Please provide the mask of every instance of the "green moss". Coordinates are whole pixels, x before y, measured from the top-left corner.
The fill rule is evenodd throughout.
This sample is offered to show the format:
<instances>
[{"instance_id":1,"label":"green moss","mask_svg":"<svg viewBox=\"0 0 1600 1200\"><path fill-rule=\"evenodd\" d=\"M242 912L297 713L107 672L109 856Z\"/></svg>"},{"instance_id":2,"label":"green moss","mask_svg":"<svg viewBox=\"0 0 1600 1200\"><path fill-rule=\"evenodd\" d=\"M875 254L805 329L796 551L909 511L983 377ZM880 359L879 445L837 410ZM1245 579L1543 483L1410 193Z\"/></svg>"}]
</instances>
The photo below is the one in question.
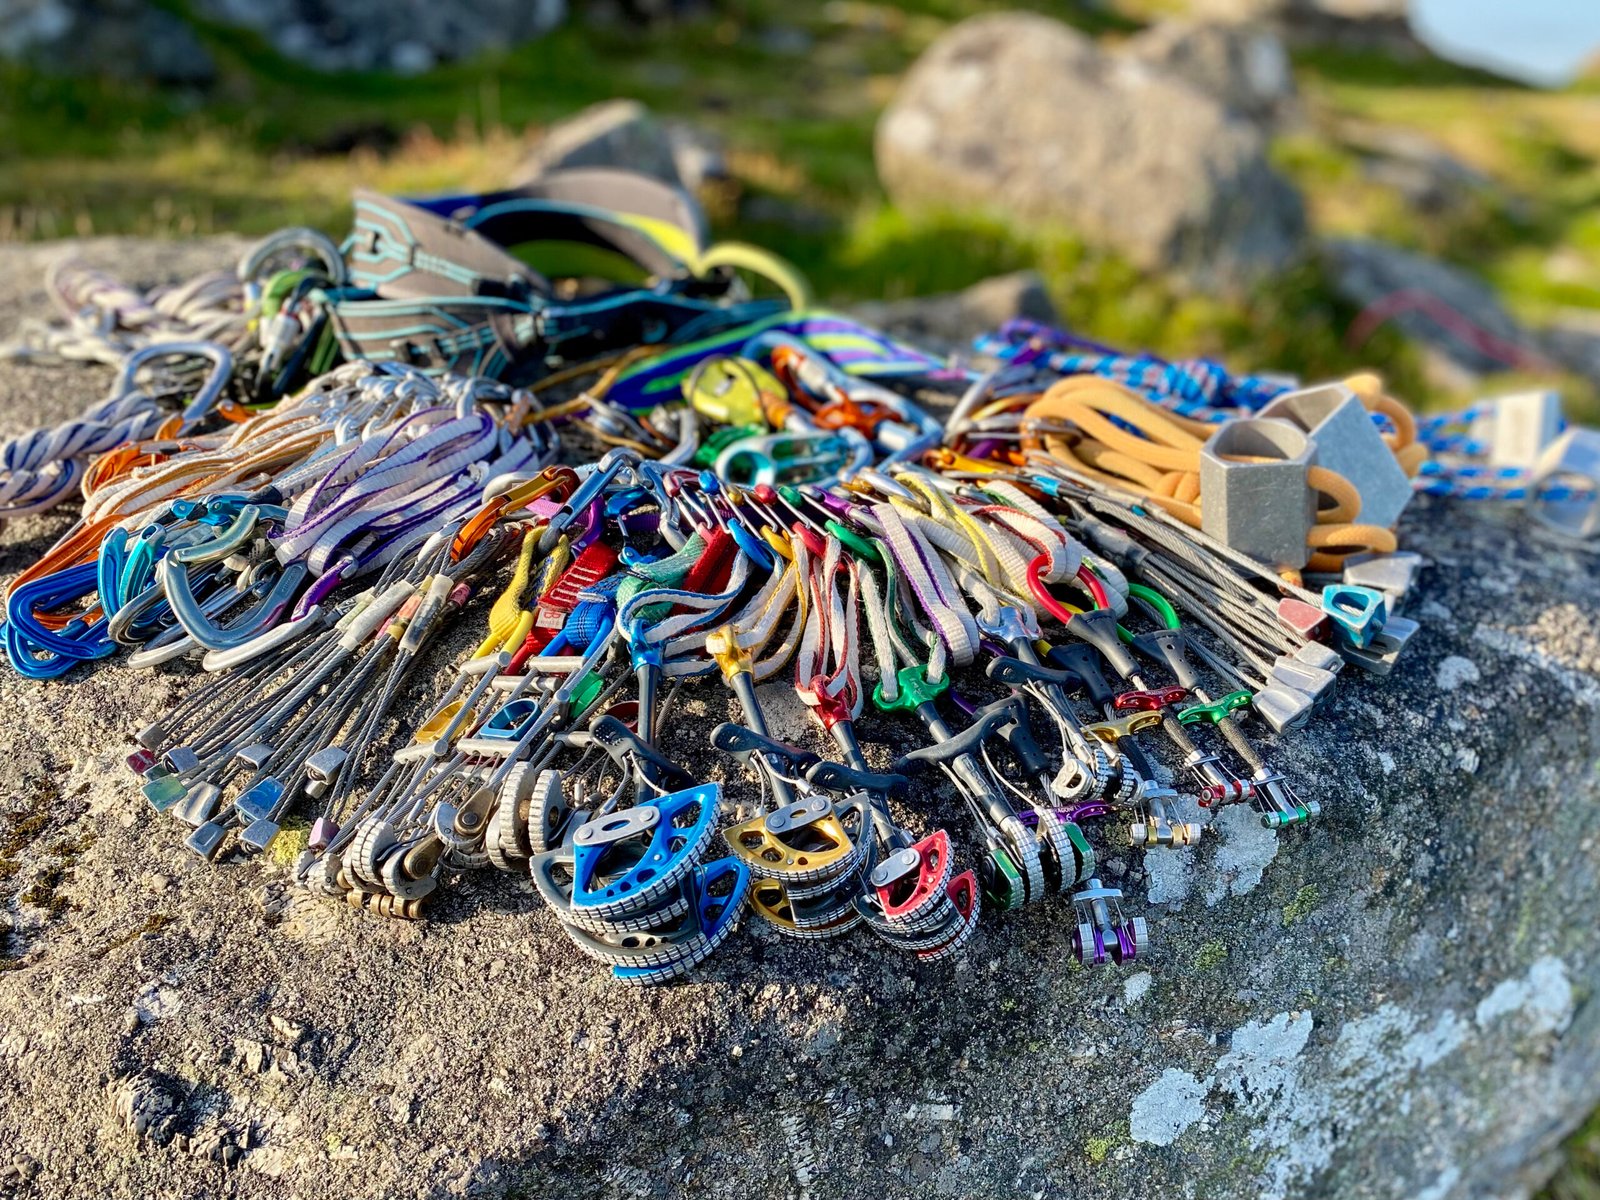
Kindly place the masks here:
<instances>
[{"instance_id":1,"label":"green moss","mask_svg":"<svg viewBox=\"0 0 1600 1200\"><path fill-rule=\"evenodd\" d=\"M1118 1138L1110 1136L1092 1136L1085 1142L1085 1151L1090 1160L1096 1164L1103 1163L1118 1143Z\"/></svg>"},{"instance_id":2,"label":"green moss","mask_svg":"<svg viewBox=\"0 0 1600 1200\"><path fill-rule=\"evenodd\" d=\"M73 862L96 842L96 834L87 831L74 838L62 838L50 844L47 848L49 853Z\"/></svg>"},{"instance_id":3,"label":"green moss","mask_svg":"<svg viewBox=\"0 0 1600 1200\"><path fill-rule=\"evenodd\" d=\"M1229 950L1223 940L1219 938L1208 941L1203 945L1193 960L1193 968L1199 972L1209 972L1217 969L1229 958Z\"/></svg>"},{"instance_id":4,"label":"green moss","mask_svg":"<svg viewBox=\"0 0 1600 1200\"><path fill-rule=\"evenodd\" d=\"M156 934L175 923L177 919L175 915L167 912L156 912L149 915L130 930L119 936L106 945L104 952L108 953L127 945L146 935Z\"/></svg>"},{"instance_id":5,"label":"green moss","mask_svg":"<svg viewBox=\"0 0 1600 1200\"><path fill-rule=\"evenodd\" d=\"M48 801L41 797L34 800L32 806L21 814L11 814L5 834L0 836L0 855L14 856L30 845L50 825L50 815L47 809Z\"/></svg>"},{"instance_id":6,"label":"green moss","mask_svg":"<svg viewBox=\"0 0 1600 1200\"><path fill-rule=\"evenodd\" d=\"M1320 890L1315 884L1308 884L1299 889L1292 901L1282 909L1282 922L1285 927L1291 926L1306 918L1320 903L1322 898Z\"/></svg>"},{"instance_id":7,"label":"green moss","mask_svg":"<svg viewBox=\"0 0 1600 1200\"><path fill-rule=\"evenodd\" d=\"M4 884L14 879L22 869L21 855L51 828L53 819L60 815L57 805L60 799L59 791L50 783L36 781L24 791L24 806L18 811L8 814L0 831L0 884ZM88 842L92 842L92 835L84 835Z\"/></svg>"},{"instance_id":8,"label":"green moss","mask_svg":"<svg viewBox=\"0 0 1600 1200\"><path fill-rule=\"evenodd\" d=\"M58 893L58 887L72 875L69 867L58 864L47 867L39 873L31 884L19 897L21 903L44 910L53 916L62 914L73 907L70 901Z\"/></svg>"}]
</instances>

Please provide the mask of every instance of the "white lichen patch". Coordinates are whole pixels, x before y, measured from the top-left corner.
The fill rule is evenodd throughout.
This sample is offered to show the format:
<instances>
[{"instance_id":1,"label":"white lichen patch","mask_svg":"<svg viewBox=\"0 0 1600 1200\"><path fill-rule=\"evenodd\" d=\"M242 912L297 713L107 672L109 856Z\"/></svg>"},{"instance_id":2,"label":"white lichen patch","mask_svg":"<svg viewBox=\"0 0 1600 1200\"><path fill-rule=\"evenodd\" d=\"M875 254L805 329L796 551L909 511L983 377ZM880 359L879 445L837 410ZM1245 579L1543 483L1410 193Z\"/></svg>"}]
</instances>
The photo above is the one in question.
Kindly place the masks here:
<instances>
[{"instance_id":1,"label":"white lichen patch","mask_svg":"<svg viewBox=\"0 0 1600 1200\"><path fill-rule=\"evenodd\" d=\"M1217 1062L1216 1081L1220 1087L1234 1096L1246 1111L1264 1111L1282 1097L1295 1081L1295 1061L1305 1048L1313 1028L1312 1015L1306 1012L1298 1014L1280 1013L1264 1022L1249 1022L1234 1032L1229 1052Z\"/></svg>"},{"instance_id":2,"label":"white lichen patch","mask_svg":"<svg viewBox=\"0 0 1600 1200\"><path fill-rule=\"evenodd\" d=\"M175 1015L181 1007L181 994L175 986L169 976L158 980L150 980L140 987L133 997L130 1010L140 1024L148 1024Z\"/></svg>"},{"instance_id":3,"label":"white lichen patch","mask_svg":"<svg viewBox=\"0 0 1600 1200\"><path fill-rule=\"evenodd\" d=\"M1171 1145L1182 1132L1201 1119L1206 1114L1202 1103L1209 1086L1187 1072L1174 1068L1166 1068L1159 1078L1134 1099L1130 1113L1130 1130L1133 1140L1159 1146Z\"/></svg>"},{"instance_id":4,"label":"white lichen patch","mask_svg":"<svg viewBox=\"0 0 1600 1200\"><path fill-rule=\"evenodd\" d=\"M1495 1025L1493 1043L1507 1046L1505 1022L1524 1033L1559 1034L1571 1023L1575 999L1564 961L1551 955L1535 961L1524 975L1501 982L1481 999L1471 1020L1450 1009L1429 1018L1390 1002L1343 1025L1327 1052L1307 1053L1314 1024L1310 1013L1283 1013L1239 1027L1212 1074L1202 1081L1185 1072L1169 1069L1136 1100L1130 1118L1136 1140L1164 1146L1203 1117L1208 1095L1227 1096L1233 1109L1258 1121L1248 1136L1249 1147L1269 1154L1254 1187L1264 1200L1278 1200L1299 1190L1331 1165L1335 1150L1334 1127L1360 1125L1372 1114L1387 1107L1404 1114L1414 1101L1410 1080L1469 1051L1479 1032ZM1419 1162L1413 1189L1419 1195L1446 1195L1459 1177L1451 1163L1433 1158Z\"/></svg>"},{"instance_id":5,"label":"white lichen patch","mask_svg":"<svg viewBox=\"0 0 1600 1200\"><path fill-rule=\"evenodd\" d=\"M1447 1010L1431 1025L1412 1034L1403 1044L1400 1051L1401 1059L1414 1068L1425 1069L1446 1058L1464 1043L1470 1031L1470 1025L1453 1011Z\"/></svg>"},{"instance_id":6,"label":"white lichen patch","mask_svg":"<svg viewBox=\"0 0 1600 1200\"><path fill-rule=\"evenodd\" d=\"M1194 874L1194 851L1190 848L1156 847L1145 851L1143 863L1148 876L1147 899L1150 904L1180 904L1188 899L1192 889Z\"/></svg>"},{"instance_id":7,"label":"white lichen patch","mask_svg":"<svg viewBox=\"0 0 1600 1200\"><path fill-rule=\"evenodd\" d=\"M1150 903L1181 905L1191 894L1196 871L1195 860L1197 850L1193 847L1154 847L1145 852L1144 865L1148 875L1147 898ZM1182 795L1172 805L1175 819L1203 825L1210 819L1210 813L1199 805L1194 797ZM1204 836L1211 837L1213 826L1207 828Z\"/></svg>"},{"instance_id":8,"label":"white lichen patch","mask_svg":"<svg viewBox=\"0 0 1600 1200\"><path fill-rule=\"evenodd\" d=\"M1481 674L1475 663L1470 659L1457 655L1451 655L1443 659L1438 666L1436 676L1437 687L1443 691L1454 691L1465 685L1477 683L1481 680Z\"/></svg>"},{"instance_id":9,"label":"white lichen patch","mask_svg":"<svg viewBox=\"0 0 1600 1200\"><path fill-rule=\"evenodd\" d=\"M1237 805L1224 809L1212 827L1218 833L1220 844L1213 862L1205 897L1207 907L1213 907L1231 895L1242 896L1260 884L1264 870L1278 852L1278 837L1273 831L1263 828L1256 813L1249 806Z\"/></svg>"},{"instance_id":10,"label":"white lichen patch","mask_svg":"<svg viewBox=\"0 0 1600 1200\"><path fill-rule=\"evenodd\" d=\"M1571 1021L1574 1005L1574 996L1564 962L1554 956L1546 956L1534 962L1524 978L1502 981L1478 1004L1475 1016L1478 1026L1485 1029L1498 1020L1515 1015L1520 1016L1533 1034L1563 1033Z\"/></svg>"},{"instance_id":11,"label":"white lichen patch","mask_svg":"<svg viewBox=\"0 0 1600 1200\"><path fill-rule=\"evenodd\" d=\"M1149 972L1137 972L1126 979L1123 989L1125 1004L1132 1005L1141 1000L1150 990L1154 982L1154 975Z\"/></svg>"}]
</instances>

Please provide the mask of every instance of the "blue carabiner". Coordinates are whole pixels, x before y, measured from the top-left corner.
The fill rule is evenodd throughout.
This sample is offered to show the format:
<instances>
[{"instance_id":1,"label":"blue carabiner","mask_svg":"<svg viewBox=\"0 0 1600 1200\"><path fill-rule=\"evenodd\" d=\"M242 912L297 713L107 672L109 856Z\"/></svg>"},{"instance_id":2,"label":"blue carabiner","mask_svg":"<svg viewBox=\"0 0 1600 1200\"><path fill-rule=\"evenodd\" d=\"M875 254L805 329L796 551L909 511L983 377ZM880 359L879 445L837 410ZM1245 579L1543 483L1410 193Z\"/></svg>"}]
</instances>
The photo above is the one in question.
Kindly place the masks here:
<instances>
[{"instance_id":1,"label":"blue carabiner","mask_svg":"<svg viewBox=\"0 0 1600 1200\"><path fill-rule=\"evenodd\" d=\"M98 563L79 564L14 588L6 602L5 649L14 669L27 678L56 678L78 663L108 657L116 647L107 635L104 615L92 623L76 617L58 631L47 630L33 615L38 608L47 611L87 599L97 588Z\"/></svg>"},{"instance_id":2,"label":"blue carabiner","mask_svg":"<svg viewBox=\"0 0 1600 1200\"><path fill-rule=\"evenodd\" d=\"M154 578L155 566L166 539L167 527L161 524L152 524L145 527L127 546L115 594L115 607L120 608L145 589Z\"/></svg>"},{"instance_id":3,"label":"blue carabiner","mask_svg":"<svg viewBox=\"0 0 1600 1200\"><path fill-rule=\"evenodd\" d=\"M126 563L128 535L127 530L119 526L113 528L103 539L97 553L97 591L103 608L109 617L122 607L120 592L120 578Z\"/></svg>"},{"instance_id":4,"label":"blue carabiner","mask_svg":"<svg viewBox=\"0 0 1600 1200\"><path fill-rule=\"evenodd\" d=\"M748 529L739 515L735 515L728 520L728 528L736 544L743 553L764 570L772 570L776 560L769 546Z\"/></svg>"}]
</instances>

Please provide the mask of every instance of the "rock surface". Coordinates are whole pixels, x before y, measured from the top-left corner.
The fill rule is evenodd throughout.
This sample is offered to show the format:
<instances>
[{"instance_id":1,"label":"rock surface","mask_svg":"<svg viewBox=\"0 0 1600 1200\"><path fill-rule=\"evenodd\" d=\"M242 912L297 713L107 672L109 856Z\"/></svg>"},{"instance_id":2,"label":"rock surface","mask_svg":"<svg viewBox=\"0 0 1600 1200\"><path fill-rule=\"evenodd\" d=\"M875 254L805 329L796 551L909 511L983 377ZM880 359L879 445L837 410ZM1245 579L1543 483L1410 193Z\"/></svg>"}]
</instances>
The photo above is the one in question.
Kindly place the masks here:
<instances>
[{"instance_id":1,"label":"rock surface","mask_svg":"<svg viewBox=\"0 0 1600 1200\"><path fill-rule=\"evenodd\" d=\"M126 735L188 689L180 671L138 674L118 664L49 686L1 673L0 914L0 1182L24 1196L806 1196L888 1196L1518 1197L1537 1182L1557 1139L1600 1099L1600 957L1589 916L1599 902L1600 564L1537 538L1513 514L1429 504L1414 507L1404 532L1432 560L1415 611L1426 627L1388 682L1347 677L1316 727L1275 747L1275 757L1326 810L1317 827L1274 840L1239 809L1225 811L1198 851L1112 852L1108 870L1152 918L1154 951L1137 969L1084 971L1070 965L1068 923L1060 907L987 922L962 962L921 968L885 958L865 936L821 947L788 943L751 924L689 985L643 994L613 987L561 937L528 888L508 877L468 879L423 925L387 924L286 892L283 870L264 860L205 867L137 797L121 760ZM8 433L97 397L105 371L0 364L0 422ZM232 260L236 246L96 242L96 259L144 280ZM38 280L49 249L0 248L0 335L44 303ZM23 521L0 533L0 576L17 571L66 521ZM723 715L721 702L696 695L670 749L712 763L695 734ZM959 823L948 795L918 796Z\"/></svg>"},{"instance_id":2,"label":"rock surface","mask_svg":"<svg viewBox=\"0 0 1600 1200\"><path fill-rule=\"evenodd\" d=\"M1382 316L1392 321L1409 337L1434 350L1470 378L1497 370L1539 363L1542 357L1536 338L1505 309L1493 288L1457 267L1372 239L1331 239L1323 245L1335 287L1342 296L1365 309L1365 320L1358 316L1358 329L1364 336L1372 331L1365 326Z\"/></svg>"},{"instance_id":3,"label":"rock surface","mask_svg":"<svg viewBox=\"0 0 1600 1200\"><path fill-rule=\"evenodd\" d=\"M208 19L261 33L283 55L317 70L391 70L414 75L435 65L536 38L560 24L567 12L566 0L460 0L447 4L405 0L198 0L194 11ZM215 69L191 27L173 7L148 0L9 0L0 7L0 57L22 58L54 70L185 83L207 83Z\"/></svg>"},{"instance_id":4,"label":"rock surface","mask_svg":"<svg viewBox=\"0 0 1600 1200\"><path fill-rule=\"evenodd\" d=\"M1514 212L1522 203L1494 179L1455 157L1427 135L1377 124L1342 123L1338 136L1341 141L1361 155L1363 170L1367 178L1395 190L1406 204L1429 214L1462 211L1474 205L1492 204Z\"/></svg>"},{"instance_id":5,"label":"rock surface","mask_svg":"<svg viewBox=\"0 0 1600 1200\"><path fill-rule=\"evenodd\" d=\"M1130 54L1106 54L1086 37L1052 19L1028 13L1002 13L967 19L940 37L909 71L876 128L876 158L879 177L895 202L913 208L975 207L1004 210L1010 218L1064 226L1111 245L1143 268L1183 271L1199 283L1238 283L1282 266L1297 255L1303 243L1304 215L1299 195L1267 165L1265 136L1255 125L1230 117L1224 102Z\"/></svg>"},{"instance_id":6,"label":"rock surface","mask_svg":"<svg viewBox=\"0 0 1600 1200\"><path fill-rule=\"evenodd\" d=\"M1327 45L1354 50L1375 50L1406 57L1419 57L1427 52L1412 30L1410 19L1411 0L1182 0L1181 10L1199 18L1270 23L1296 45Z\"/></svg>"},{"instance_id":7,"label":"rock surface","mask_svg":"<svg viewBox=\"0 0 1600 1200\"><path fill-rule=\"evenodd\" d=\"M282 54L320 70L392 70L407 74L421 73L440 62L456 61L489 50L506 48L545 34L566 19L567 0L454 0L450 3L407 0L199 0L198 10L212 19L262 33Z\"/></svg>"},{"instance_id":8,"label":"rock surface","mask_svg":"<svg viewBox=\"0 0 1600 1200\"><path fill-rule=\"evenodd\" d=\"M1239 22L1172 20L1159 22L1129 41L1125 52L1159 72L1171 72L1221 102L1232 113L1267 125L1288 118L1295 108L1296 90L1291 63L1282 39L1272 28Z\"/></svg>"},{"instance_id":9,"label":"rock surface","mask_svg":"<svg viewBox=\"0 0 1600 1200\"><path fill-rule=\"evenodd\" d=\"M45 69L74 74L106 74L116 78L152 80L163 84L208 84L215 76L215 65L190 27L176 14L147 0L9 0L0 7L0 58L27 62Z\"/></svg>"},{"instance_id":10,"label":"rock surface","mask_svg":"<svg viewBox=\"0 0 1600 1200\"><path fill-rule=\"evenodd\" d=\"M615 99L593 105L551 126L514 174L512 184L525 183L552 169L579 167L620 167L650 175L676 185L681 182L675 156L674 143L667 130L642 103L635 100Z\"/></svg>"}]
</instances>

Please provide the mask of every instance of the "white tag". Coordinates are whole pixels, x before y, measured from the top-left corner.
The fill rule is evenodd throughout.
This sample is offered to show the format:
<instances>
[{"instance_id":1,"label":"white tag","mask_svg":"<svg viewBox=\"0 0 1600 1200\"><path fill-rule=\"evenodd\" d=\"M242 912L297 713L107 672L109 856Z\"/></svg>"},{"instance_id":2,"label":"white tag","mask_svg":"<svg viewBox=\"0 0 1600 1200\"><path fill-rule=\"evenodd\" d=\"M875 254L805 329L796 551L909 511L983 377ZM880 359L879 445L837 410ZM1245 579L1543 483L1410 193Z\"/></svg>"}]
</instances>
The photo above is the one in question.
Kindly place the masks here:
<instances>
[{"instance_id":1,"label":"white tag","mask_svg":"<svg viewBox=\"0 0 1600 1200\"><path fill-rule=\"evenodd\" d=\"M1520 393L1494 399L1492 415L1474 423L1473 436L1488 444L1490 466L1498 468L1531 468L1541 453L1558 435L1561 422L1561 405L1559 395L1550 391Z\"/></svg>"}]
</instances>

